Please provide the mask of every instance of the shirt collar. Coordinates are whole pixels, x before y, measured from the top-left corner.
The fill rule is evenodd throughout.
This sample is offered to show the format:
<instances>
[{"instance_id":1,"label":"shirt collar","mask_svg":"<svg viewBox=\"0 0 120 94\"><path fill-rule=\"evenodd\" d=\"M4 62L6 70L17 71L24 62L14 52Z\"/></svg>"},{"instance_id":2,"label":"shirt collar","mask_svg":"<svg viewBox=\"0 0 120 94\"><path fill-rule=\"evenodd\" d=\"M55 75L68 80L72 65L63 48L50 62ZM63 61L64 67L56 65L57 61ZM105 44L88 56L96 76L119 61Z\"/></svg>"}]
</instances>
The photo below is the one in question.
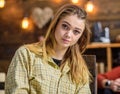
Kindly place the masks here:
<instances>
[{"instance_id":1,"label":"shirt collar","mask_svg":"<svg viewBox=\"0 0 120 94\"><path fill-rule=\"evenodd\" d=\"M49 64L53 67L57 69L61 69L62 74L65 74L69 72L70 70L70 68L68 60L66 61L64 67L62 69L55 63L54 62L52 58L50 57L48 57L47 60L48 60L48 64Z\"/></svg>"},{"instance_id":2,"label":"shirt collar","mask_svg":"<svg viewBox=\"0 0 120 94\"><path fill-rule=\"evenodd\" d=\"M30 45L25 45L30 51L40 56L43 56L43 48L40 44L39 41L38 43L28 44ZM46 62L47 60L48 64L57 69L61 69L60 68L57 64L54 63L53 59L49 56L47 56ZM64 74L70 71L70 68L68 60L64 63L66 64L64 66L61 70L61 72Z\"/></svg>"}]
</instances>

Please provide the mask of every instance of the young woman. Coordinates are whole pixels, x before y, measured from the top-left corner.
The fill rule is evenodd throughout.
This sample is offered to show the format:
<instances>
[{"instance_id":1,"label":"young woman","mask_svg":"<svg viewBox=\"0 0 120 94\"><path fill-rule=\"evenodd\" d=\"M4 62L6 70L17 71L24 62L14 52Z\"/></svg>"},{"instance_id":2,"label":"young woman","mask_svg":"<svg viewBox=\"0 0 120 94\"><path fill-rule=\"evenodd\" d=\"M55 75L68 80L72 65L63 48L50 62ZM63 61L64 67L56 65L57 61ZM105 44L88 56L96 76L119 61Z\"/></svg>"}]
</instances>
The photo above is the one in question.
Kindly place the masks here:
<instances>
[{"instance_id":1,"label":"young woman","mask_svg":"<svg viewBox=\"0 0 120 94\"><path fill-rule=\"evenodd\" d=\"M54 16L50 25L48 29L47 33L43 42L25 45L19 48L16 52L9 67L5 84L5 88L6 94L91 94L90 88L89 85L91 75L82 56L82 54L86 48L90 38L90 32L87 24L86 15L87 15L85 11L81 8L78 6L69 4L61 7Z\"/></svg>"}]
</instances>

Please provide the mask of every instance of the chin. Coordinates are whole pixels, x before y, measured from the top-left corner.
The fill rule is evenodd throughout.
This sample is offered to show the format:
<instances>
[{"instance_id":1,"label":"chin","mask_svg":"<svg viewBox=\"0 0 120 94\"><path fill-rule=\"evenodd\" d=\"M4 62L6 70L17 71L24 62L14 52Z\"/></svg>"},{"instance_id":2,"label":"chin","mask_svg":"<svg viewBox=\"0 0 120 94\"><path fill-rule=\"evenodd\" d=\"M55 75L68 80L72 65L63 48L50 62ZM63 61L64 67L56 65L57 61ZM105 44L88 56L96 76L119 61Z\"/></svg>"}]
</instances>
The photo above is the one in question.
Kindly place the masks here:
<instances>
[{"instance_id":1,"label":"chin","mask_svg":"<svg viewBox=\"0 0 120 94\"><path fill-rule=\"evenodd\" d=\"M65 48L71 47L70 46L70 45L61 45Z\"/></svg>"},{"instance_id":2,"label":"chin","mask_svg":"<svg viewBox=\"0 0 120 94\"><path fill-rule=\"evenodd\" d=\"M56 46L64 48L66 48L70 47L70 44L64 44L62 43Z\"/></svg>"}]
</instances>

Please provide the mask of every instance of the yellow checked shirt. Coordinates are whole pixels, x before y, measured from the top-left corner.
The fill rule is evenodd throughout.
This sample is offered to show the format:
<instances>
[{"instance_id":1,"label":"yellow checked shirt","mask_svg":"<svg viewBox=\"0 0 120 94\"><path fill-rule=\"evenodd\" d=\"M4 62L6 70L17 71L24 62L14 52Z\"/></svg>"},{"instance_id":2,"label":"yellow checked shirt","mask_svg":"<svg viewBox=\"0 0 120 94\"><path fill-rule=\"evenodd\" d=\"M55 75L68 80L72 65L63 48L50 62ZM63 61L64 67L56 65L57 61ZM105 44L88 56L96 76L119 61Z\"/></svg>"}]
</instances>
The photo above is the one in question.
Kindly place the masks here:
<instances>
[{"instance_id":1,"label":"yellow checked shirt","mask_svg":"<svg viewBox=\"0 0 120 94\"><path fill-rule=\"evenodd\" d=\"M19 48L16 52L9 67L5 84L5 94L91 94L90 88L89 87L89 83L85 84L84 86L80 85L77 85L72 82L70 77L69 74L70 69L67 62L62 71L60 69L54 62L52 59L53 58L48 57L48 59L43 61L43 51L41 47L38 46L40 45L34 44L30 45L25 45ZM38 49L37 53L34 51L36 49ZM34 50L32 50L30 49L33 48Z\"/></svg>"}]
</instances>

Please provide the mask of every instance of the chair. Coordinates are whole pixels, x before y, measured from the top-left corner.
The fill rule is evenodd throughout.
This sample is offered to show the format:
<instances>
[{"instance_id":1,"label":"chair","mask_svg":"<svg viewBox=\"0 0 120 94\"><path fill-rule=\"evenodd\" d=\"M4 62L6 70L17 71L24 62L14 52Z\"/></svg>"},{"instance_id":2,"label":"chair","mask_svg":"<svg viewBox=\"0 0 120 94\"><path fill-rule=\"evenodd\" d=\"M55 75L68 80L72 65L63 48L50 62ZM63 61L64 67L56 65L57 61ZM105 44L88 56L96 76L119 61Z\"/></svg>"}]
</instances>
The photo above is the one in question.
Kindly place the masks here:
<instances>
[{"instance_id":1,"label":"chair","mask_svg":"<svg viewBox=\"0 0 120 94\"><path fill-rule=\"evenodd\" d=\"M0 94L5 94L4 87L5 80L5 76L6 76L4 72L0 72Z\"/></svg>"},{"instance_id":2,"label":"chair","mask_svg":"<svg viewBox=\"0 0 120 94\"><path fill-rule=\"evenodd\" d=\"M97 82L96 78L97 80L96 75L96 56L94 55L83 55L83 57L87 64L89 70L93 77L93 80L91 84L90 82L90 87L92 94L97 94Z\"/></svg>"}]
</instances>

